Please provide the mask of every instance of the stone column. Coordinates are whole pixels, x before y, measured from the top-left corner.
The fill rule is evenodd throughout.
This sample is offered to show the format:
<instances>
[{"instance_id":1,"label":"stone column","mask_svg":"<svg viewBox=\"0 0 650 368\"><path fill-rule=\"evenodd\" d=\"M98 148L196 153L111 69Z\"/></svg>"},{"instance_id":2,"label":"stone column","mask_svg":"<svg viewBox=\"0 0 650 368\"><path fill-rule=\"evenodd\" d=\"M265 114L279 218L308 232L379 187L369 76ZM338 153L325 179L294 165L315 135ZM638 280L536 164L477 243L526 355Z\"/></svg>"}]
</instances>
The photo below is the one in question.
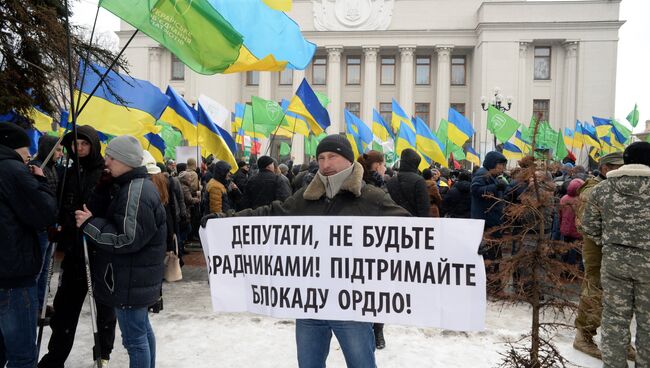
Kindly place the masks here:
<instances>
[{"instance_id":1,"label":"stone column","mask_svg":"<svg viewBox=\"0 0 650 368\"><path fill-rule=\"evenodd\" d=\"M413 93L414 89L414 66L413 61L415 46L399 46L400 54L400 69L399 92L399 99L398 103L400 104L407 114L413 115L414 111Z\"/></svg>"},{"instance_id":2,"label":"stone column","mask_svg":"<svg viewBox=\"0 0 650 368\"><path fill-rule=\"evenodd\" d=\"M376 105L377 95L377 54L379 50L379 46L363 46L364 56L364 70L363 91L362 120L372 129L373 109Z\"/></svg>"},{"instance_id":3,"label":"stone column","mask_svg":"<svg viewBox=\"0 0 650 368\"><path fill-rule=\"evenodd\" d=\"M529 98L530 88L532 81L532 76L529 71L528 64L528 53L531 43L529 42L519 42L518 88L516 105L517 117L518 121L523 122L529 122L532 115L532 102Z\"/></svg>"},{"instance_id":4,"label":"stone column","mask_svg":"<svg viewBox=\"0 0 650 368\"><path fill-rule=\"evenodd\" d=\"M161 80L160 70L161 72L161 48L157 47L150 47L148 51L149 51L149 67L148 80L153 84L161 88L160 78Z\"/></svg>"},{"instance_id":5,"label":"stone column","mask_svg":"<svg viewBox=\"0 0 650 368\"><path fill-rule=\"evenodd\" d=\"M341 98L341 56L343 48L342 46L327 46L326 48L328 53L327 74L327 94L330 101L328 108L331 124L327 130L328 134L336 134L341 132L343 124L341 122L342 117Z\"/></svg>"},{"instance_id":6,"label":"stone column","mask_svg":"<svg viewBox=\"0 0 650 368\"><path fill-rule=\"evenodd\" d=\"M291 155L294 160L294 164L297 165L304 163L304 136L299 134L294 134L293 137L291 147ZM292 87L294 92L296 91L305 76L305 70L293 70L293 85ZM291 118L287 120L291 123L289 124L293 123Z\"/></svg>"},{"instance_id":7,"label":"stone column","mask_svg":"<svg viewBox=\"0 0 650 368\"><path fill-rule=\"evenodd\" d=\"M444 45L442 46L436 46L437 60L437 78L436 95L436 119L432 125L435 130L438 127L440 120L444 118L446 119L450 105L450 98L451 68L450 57L453 46Z\"/></svg>"},{"instance_id":8,"label":"stone column","mask_svg":"<svg viewBox=\"0 0 650 368\"><path fill-rule=\"evenodd\" d=\"M570 41L572 42L567 42L563 45L565 49L565 66L564 75L566 95L564 99L564 112L563 121L564 127L573 127L576 119L577 83L577 53L579 45L577 41Z\"/></svg>"}]
</instances>

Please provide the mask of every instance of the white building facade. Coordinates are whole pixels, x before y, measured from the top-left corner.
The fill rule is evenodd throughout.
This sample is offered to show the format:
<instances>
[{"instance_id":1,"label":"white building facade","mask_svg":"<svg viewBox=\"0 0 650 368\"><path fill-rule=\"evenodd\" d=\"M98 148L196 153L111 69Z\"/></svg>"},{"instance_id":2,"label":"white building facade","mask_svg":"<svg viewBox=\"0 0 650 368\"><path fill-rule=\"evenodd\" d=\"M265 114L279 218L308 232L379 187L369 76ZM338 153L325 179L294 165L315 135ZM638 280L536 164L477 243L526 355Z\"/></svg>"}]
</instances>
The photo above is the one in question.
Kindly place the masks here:
<instances>
[{"instance_id":1,"label":"white building facade","mask_svg":"<svg viewBox=\"0 0 650 368\"><path fill-rule=\"evenodd\" d=\"M592 116L614 117L618 31L624 22L619 19L619 0L545 1L434 0L293 0L293 9L289 14L300 26L305 37L318 46L313 62L303 71L255 72L208 76L195 74L155 41L140 32L125 51L132 76L149 80L163 89L170 85L194 103L202 93L233 110L235 102L249 102L254 95L273 100L289 99L303 78L307 79L315 90L325 93L331 101L328 108L332 122L329 132L345 131L343 108L349 109L371 125L373 107L386 117L390 117L392 97L396 99L408 114L420 116L435 130L441 118L446 118L449 107L454 107L472 121L477 132L473 144L482 155L493 147L492 136L486 129L486 115L481 106L483 95L490 103L497 87L501 95L512 98L511 116L527 126L532 116L548 119L555 129L574 126L576 119L590 121ZM294 138L292 152L298 162L302 160L302 136ZM119 40L123 45L132 35L133 29L123 22Z\"/></svg>"}]
</instances>

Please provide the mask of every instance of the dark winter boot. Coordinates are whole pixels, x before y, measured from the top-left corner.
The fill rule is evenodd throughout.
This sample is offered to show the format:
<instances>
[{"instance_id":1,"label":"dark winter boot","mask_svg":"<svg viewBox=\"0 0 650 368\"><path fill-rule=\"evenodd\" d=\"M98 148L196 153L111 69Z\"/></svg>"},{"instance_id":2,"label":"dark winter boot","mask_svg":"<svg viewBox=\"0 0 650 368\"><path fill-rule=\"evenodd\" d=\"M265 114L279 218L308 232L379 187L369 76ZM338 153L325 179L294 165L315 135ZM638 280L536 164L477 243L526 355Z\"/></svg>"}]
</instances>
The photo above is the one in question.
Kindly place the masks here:
<instances>
[{"instance_id":1,"label":"dark winter boot","mask_svg":"<svg viewBox=\"0 0 650 368\"><path fill-rule=\"evenodd\" d=\"M374 324L373 325L373 329L375 337L376 349L380 350L385 348L386 345L383 333L383 323L381 324L376 323Z\"/></svg>"},{"instance_id":2,"label":"dark winter boot","mask_svg":"<svg viewBox=\"0 0 650 368\"><path fill-rule=\"evenodd\" d=\"M573 345L575 349L593 357L602 360L602 354L600 350L593 340L593 337L586 334L580 330L577 330Z\"/></svg>"}]
</instances>

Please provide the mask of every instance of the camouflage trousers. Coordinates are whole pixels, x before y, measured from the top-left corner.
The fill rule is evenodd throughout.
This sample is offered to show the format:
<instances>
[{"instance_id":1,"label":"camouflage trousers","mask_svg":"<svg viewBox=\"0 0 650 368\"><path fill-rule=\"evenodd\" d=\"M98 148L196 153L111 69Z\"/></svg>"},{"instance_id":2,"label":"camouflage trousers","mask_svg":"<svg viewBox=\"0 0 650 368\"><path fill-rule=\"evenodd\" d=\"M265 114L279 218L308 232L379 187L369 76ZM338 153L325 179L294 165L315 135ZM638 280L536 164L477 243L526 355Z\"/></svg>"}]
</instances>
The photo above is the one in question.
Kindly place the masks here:
<instances>
[{"instance_id":1,"label":"camouflage trousers","mask_svg":"<svg viewBox=\"0 0 650 368\"><path fill-rule=\"evenodd\" d=\"M601 325L602 303L601 268L602 256L602 248L590 239L585 238L583 243L582 254L584 266L584 279L581 286L581 294L575 323L575 327L582 332L584 336L596 336L598 327Z\"/></svg>"},{"instance_id":2,"label":"camouflage trousers","mask_svg":"<svg viewBox=\"0 0 650 368\"><path fill-rule=\"evenodd\" d=\"M637 327L635 344L637 348L636 367L650 367L650 251L646 251L635 248L610 245L606 245L603 249L602 274L603 298L602 337L601 349L603 354L604 368L627 368L626 350L630 337L630 324L632 317L636 315Z\"/></svg>"}]
</instances>

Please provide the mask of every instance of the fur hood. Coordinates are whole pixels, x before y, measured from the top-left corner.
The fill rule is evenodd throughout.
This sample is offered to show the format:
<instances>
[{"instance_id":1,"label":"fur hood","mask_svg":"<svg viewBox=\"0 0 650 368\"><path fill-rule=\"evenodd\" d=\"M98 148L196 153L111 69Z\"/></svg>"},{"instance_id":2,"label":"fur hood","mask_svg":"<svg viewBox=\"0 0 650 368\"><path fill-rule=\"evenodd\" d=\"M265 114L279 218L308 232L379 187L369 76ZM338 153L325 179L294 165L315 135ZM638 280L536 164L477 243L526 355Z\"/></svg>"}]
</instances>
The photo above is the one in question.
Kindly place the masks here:
<instances>
[{"instance_id":1,"label":"fur hood","mask_svg":"<svg viewBox=\"0 0 650 368\"><path fill-rule=\"evenodd\" d=\"M364 185L363 176L364 171L362 165L355 161L353 165L352 173L348 177L341 186L340 191L347 191L351 193L356 197L361 197L361 189ZM317 200L326 194L325 184L318 178L316 176L307 187L303 193L303 198L307 200Z\"/></svg>"},{"instance_id":2,"label":"fur hood","mask_svg":"<svg viewBox=\"0 0 650 368\"><path fill-rule=\"evenodd\" d=\"M620 167L619 169L611 171L607 173L607 178L614 178L626 176L637 177L650 177L650 167L640 164L629 164Z\"/></svg>"},{"instance_id":3,"label":"fur hood","mask_svg":"<svg viewBox=\"0 0 650 368\"><path fill-rule=\"evenodd\" d=\"M616 170L607 173L607 179L605 182L617 192L623 195L630 196L634 196L646 199L650 199L650 167L639 164L629 164L623 166Z\"/></svg>"}]
</instances>

